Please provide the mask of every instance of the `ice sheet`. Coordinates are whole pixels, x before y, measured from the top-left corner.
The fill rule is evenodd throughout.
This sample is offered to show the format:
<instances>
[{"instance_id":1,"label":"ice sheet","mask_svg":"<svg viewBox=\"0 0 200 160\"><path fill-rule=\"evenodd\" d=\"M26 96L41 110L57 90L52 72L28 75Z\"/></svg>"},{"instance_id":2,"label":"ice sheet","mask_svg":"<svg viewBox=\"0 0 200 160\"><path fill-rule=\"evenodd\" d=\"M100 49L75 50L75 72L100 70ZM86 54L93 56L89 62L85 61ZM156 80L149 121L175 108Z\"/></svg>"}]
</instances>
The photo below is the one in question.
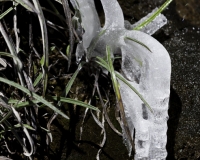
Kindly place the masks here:
<instances>
[{"instance_id":1,"label":"ice sheet","mask_svg":"<svg viewBox=\"0 0 200 160\"><path fill-rule=\"evenodd\" d=\"M165 49L160 43L149 35L139 31L129 30L124 27L124 19L122 11L117 1L115 0L101 0L105 15L105 24L103 28L101 28L97 14L95 9L93 0L77 0L81 14L82 25L85 31L83 35L83 45L78 44L77 52L76 54L78 59L82 56L85 51L87 59L98 56L102 57L106 57L106 45L110 46L114 53L121 53L122 57L122 73L129 81L139 92L150 105L154 111L152 114L150 111L136 94L125 84L119 80L120 86L120 90L124 107L126 119L131 133L133 135L135 129L135 150L136 148L135 160L140 159L165 159L167 154L165 147L166 147L166 138L167 127L169 94L170 92L170 84L171 64L168 52ZM154 25L156 24L157 30L162 20L162 18L151 25L150 28L145 28L150 31L144 31L152 34L155 30ZM130 154L132 148L124 130L123 138ZM104 33L99 36L100 32ZM129 25L127 22L126 27ZM131 37L134 41L130 40Z\"/></svg>"}]
</instances>

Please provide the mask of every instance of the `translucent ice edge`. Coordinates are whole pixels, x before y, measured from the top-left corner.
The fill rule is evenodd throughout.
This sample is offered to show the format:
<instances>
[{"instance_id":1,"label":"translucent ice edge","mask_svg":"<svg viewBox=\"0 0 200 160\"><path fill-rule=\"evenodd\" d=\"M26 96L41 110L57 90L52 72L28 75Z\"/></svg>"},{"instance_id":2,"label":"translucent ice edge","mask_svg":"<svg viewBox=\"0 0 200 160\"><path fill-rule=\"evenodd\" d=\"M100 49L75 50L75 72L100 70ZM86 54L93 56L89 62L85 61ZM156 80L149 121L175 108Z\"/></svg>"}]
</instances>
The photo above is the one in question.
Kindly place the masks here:
<instances>
[{"instance_id":1,"label":"translucent ice edge","mask_svg":"<svg viewBox=\"0 0 200 160\"><path fill-rule=\"evenodd\" d=\"M141 31L150 35L152 35L161 28L165 25L167 24L167 19L163 14L159 14L156 18L147 25L143 27L140 31ZM126 22L126 28L130 30L134 28L146 20L155 13L158 9L159 8L155 8L153 11L146 16L139 20L139 21L132 25L130 23Z\"/></svg>"}]
</instances>

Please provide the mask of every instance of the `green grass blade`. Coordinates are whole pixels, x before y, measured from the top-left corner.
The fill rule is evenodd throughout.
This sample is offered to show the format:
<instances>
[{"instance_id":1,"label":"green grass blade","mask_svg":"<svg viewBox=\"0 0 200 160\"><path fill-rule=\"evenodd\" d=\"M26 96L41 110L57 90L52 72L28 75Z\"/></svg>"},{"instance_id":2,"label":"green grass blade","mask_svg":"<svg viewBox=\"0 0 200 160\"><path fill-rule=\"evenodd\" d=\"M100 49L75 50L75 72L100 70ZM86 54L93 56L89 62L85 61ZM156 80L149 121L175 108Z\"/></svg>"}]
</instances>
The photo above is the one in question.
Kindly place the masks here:
<instances>
[{"instance_id":1,"label":"green grass blade","mask_svg":"<svg viewBox=\"0 0 200 160\"><path fill-rule=\"evenodd\" d=\"M68 45L66 49L66 55L68 56L70 53L70 45Z\"/></svg>"},{"instance_id":2,"label":"green grass blade","mask_svg":"<svg viewBox=\"0 0 200 160\"><path fill-rule=\"evenodd\" d=\"M81 69L82 69L83 63L80 63L77 70L76 71L73 75L68 83L65 88L64 93L64 97L66 97L70 90L72 85L73 85L74 81L78 74Z\"/></svg>"},{"instance_id":3,"label":"green grass blade","mask_svg":"<svg viewBox=\"0 0 200 160\"><path fill-rule=\"evenodd\" d=\"M150 106L140 93L123 77L118 73L115 71L115 73L116 77L120 79L121 80L131 88L139 97L143 102L150 110L152 112L153 112ZM97 57L98 62L97 60L96 63L97 63L106 69L110 72L111 72L109 67L105 60L99 57Z\"/></svg>"},{"instance_id":4,"label":"green grass blade","mask_svg":"<svg viewBox=\"0 0 200 160\"><path fill-rule=\"evenodd\" d=\"M111 58L110 47L108 46L106 46L107 59L110 71L112 83L113 85L113 89L114 89L118 104L120 112L122 123L123 121L123 129L124 131L127 136L128 141L131 143L132 147L134 147L134 143L133 142L131 133L126 119L125 114L124 108L121 95L118 81L117 80L113 65L112 59Z\"/></svg>"},{"instance_id":5,"label":"green grass blade","mask_svg":"<svg viewBox=\"0 0 200 160\"><path fill-rule=\"evenodd\" d=\"M144 27L150 23L164 10L172 1L173 0L167 0L155 13L143 22L134 28L132 29L135 30L140 30Z\"/></svg>"},{"instance_id":6,"label":"green grass blade","mask_svg":"<svg viewBox=\"0 0 200 160\"><path fill-rule=\"evenodd\" d=\"M123 77L118 73L116 71L116 74L117 78L118 78L131 88L139 97L143 102L150 110L152 113L153 111L150 106L143 97L130 83Z\"/></svg>"},{"instance_id":7,"label":"green grass blade","mask_svg":"<svg viewBox=\"0 0 200 160\"><path fill-rule=\"evenodd\" d=\"M60 97L53 96L49 98L53 98L55 100L62 102L64 102L72 104L77 105L88 108L93 110L98 111L100 112L101 111L97 108L93 106L78 100L73 99L69 98L61 97Z\"/></svg>"},{"instance_id":8,"label":"green grass blade","mask_svg":"<svg viewBox=\"0 0 200 160\"><path fill-rule=\"evenodd\" d=\"M41 102L37 100L33 100L24 102L20 102L17 100L9 100L8 102L9 104L13 104L14 108L17 109L21 109L21 108L33 105L38 103Z\"/></svg>"},{"instance_id":9,"label":"green grass blade","mask_svg":"<svg viewBox=\"0 0 200 160\"><path fill-rule=\"evenodd\" d=\"M34 5L36 9L38 12L38 17L40 25L42 37L43 47L43 51L44 61L42 66L43 76L43 95L45 98L46 89L47 89L48 73L49 57L49 52L48 37L46 24L42 9L41 8L40 4L39 4L38 0L33 0Z\"/></svg>"},{"instance_id":10,"label":"green grass blade","mask_svg":"<svg viewBox=\"0 0 200 160\"><path fill-rule=\"evenodd\" d=\"M37 86L37 85L40 81L42 79L43 73L42 75L41 71L35 80L33 85L34 87Z\"/></svg>"},{"instance_id":11,"label":"green grass blade","mask_svg":"<svg viewBox=\"0 0 200 160\"><path fill-rule=\"evenodd\" d=\"M0 82L2 82L12 86L16 88L17 88L22 91L28 95L33 97L34 98L47 106L54 111L62 116L67 119L69 119L69 117L59 110L57 108L47 101L40 96L33 92L32 92L26 88L12 81L5 79L1 77L0 78Z\"/></svg>"},{"instance_id":12,"label":"green grass blade","mask_svg":"<svg viewBox=\"0 0 200 160\"><path fill-rule=\"evenodd\" d=\"M5 16L13 10L18 4L15 3L14 6L11 7L4 12L0 15L0 21L3 17L4 19L4 15Z\"/></svg>"},{"instance_id":13,"label":"green grass blade","mask_svg":"<svg viewBox=\"0 0 200 160\"><path fill-rule=\"evenodd\" d=\"M35 131L35 129L34 128L27 124L26 124L17 124L13 126L16 128L18 128L22 127L22 126L23 125L23 128L24 127L30 130Z\"/></svg>"},{"instance_id":14,"label":"green grass blade","mask_svg":"<svg viewBox=\"0 0 200 160\"><path fill-rule=\"evenodd\" d=\"M137 43L141 45L151 52L153 52L148 48L150 47L148 47L143 43L135 39L129 37L125 37L125 39L127 39Z\"/></svg>"},{"instance_id":15,"label":"green grass blade","mask_svg":"<svg viewBox=\"0 0 200 160\"><path fill-rule=\"evenodd\" d=\"M95 62L100 62L103 66L104 64L104 69L105 67L108 71L109 70L109 66L106 61L102 58L97 56L98 57L96 57L98 61Z\"/></svg>"},{"instance_id":16,"label":"green grass blade","mask_svg":"<svg viewBox=\"0 0 200 160\"><path fill-rule=\"evenodd\" d=\"M121 97L119 89L119 85L117 80L115 74L114 68L112 63L110 47L108 46L106 46L107 59L109 68L110 70L109 69L110 72L113 85L114 90L117 97L118 101L121 100Z\"/></svg>"}]
</instances>

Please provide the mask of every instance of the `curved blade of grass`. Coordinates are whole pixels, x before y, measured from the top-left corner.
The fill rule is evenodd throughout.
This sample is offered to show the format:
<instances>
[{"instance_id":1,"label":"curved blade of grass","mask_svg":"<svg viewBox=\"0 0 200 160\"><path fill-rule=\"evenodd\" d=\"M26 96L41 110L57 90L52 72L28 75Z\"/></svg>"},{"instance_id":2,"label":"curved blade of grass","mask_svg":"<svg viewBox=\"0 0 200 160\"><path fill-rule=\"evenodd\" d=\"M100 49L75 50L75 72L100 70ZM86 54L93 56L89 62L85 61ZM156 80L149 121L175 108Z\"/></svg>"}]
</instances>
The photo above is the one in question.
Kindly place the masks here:
<instances>
[{"instance_id":1,"label":"curved blade of grass","mask_svg":"<svg viewBox=\"0 0 200 160\"><path fill-rule=\"evenodd\" d=\"M38 12L38 17L40 25L42 37L43 46L43 50L44 62L42 66L43 76L43 97L45 97L46 89L47 88L48 74L49 57L49 51L48 38L47 29L44 16L43 13L43 12L39 3L38 0L33 0L34 5L37 10L39 13Z\"/></svg>"},{"instance_id":2,"label":"curved blade of grass","mask_svg":"<svg viewBox=\"0 0 200 160\"><path fill-rule=\"evenodd\" d=\"M59 110L57 108L47 101L40 96L33 92L32 92L26 88L12 81L5 79L1 77L0 78L0 82L2 82L12 86L16 88L17 88L25 93L30 96L31 96L40 102L44 104L54 111L62 116L67 119L69 119L69 117Z\"/></svg>"},{"instance_id":3,"label":"curved blade of grass","mask_svg":"<svg viewBox=\"0 0 200 160\"><path fill-rule=\"evenodd\" d=\"M141 45L151 52L153 52L148 48L150 47L148 47L143 43L135 39L129 37L125 37L125 39L127 39L137 43Z\"/></svg>"},{"instance_id":4,"label":"curved blade of grass","mask_svg":"<svg viewBox=\"0 0 200 160\"><path fill-rule=\"evenodd\" d=\"M98 61L95 61L102 66L110 72L110 71L109 67L107 63L104 59L100 57L96 57Z\"/></svg>"},{"instance_id":5,"label":"curved blade of grass","mask_svg":"<svg viewBox=\"0 0 200 160\"><path fill-rule=\"evenodd\" d=\"M74 81L78 74L81 69L82 69L83 63L80 63L77 70L76 71L73 75L68 83L65 88L64 93L64 97L66 97L70 90L72 85L73 85Z\"/></svg>"},{"instance_id":6,"label":"curved blade of grass","mask_svg":"<svg viewBox=\"0 0 200 160\"><path fill-rule=\"evenodd\" d=\"M155 13L143 22L134 28L132 29L135 30L139 30L143 28L145 26L151 22L165 9L172 1L173 0L167 0Z\"/></svg>"},{"instance_id":7,"label":"curved blade of grass","mask_svg":"<svg viewBox=\"0 0 200 160\"><path fill-rule=\"evenodd\" d=\"M93 106L78 100L73 99L69 98L61 97L60 97L53 96L49 98L52 98L57 101L64 102L72 104L77 105L91 109L99 112L101 111L97 108Z\"/></svg>"},{"instance_id":8,"label":"curved blade of grass","mask_svg":"<svg viewBox=\"0 0 200 160\"><path fill-rule=\"evenodd\" d=\"M0 21L3 17L4 19L4 15L5 16L13 10L18 4L19 3L16 4L15 2L14 6L11 7L4 12L0 15Z\"/></svg>"}]
</instances>

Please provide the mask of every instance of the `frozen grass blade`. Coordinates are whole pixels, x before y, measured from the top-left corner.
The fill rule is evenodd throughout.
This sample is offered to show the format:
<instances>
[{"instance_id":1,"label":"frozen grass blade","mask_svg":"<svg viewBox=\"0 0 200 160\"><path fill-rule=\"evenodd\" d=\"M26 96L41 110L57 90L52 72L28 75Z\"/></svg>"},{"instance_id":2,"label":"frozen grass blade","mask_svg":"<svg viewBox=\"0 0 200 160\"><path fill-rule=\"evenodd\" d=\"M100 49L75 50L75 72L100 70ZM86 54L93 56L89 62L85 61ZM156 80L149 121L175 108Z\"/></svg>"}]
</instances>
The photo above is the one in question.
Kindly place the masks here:
<instances>
[{"instance_id":1,"label":"frozen grass blade","mask_svg":"<svg viewBox=\"0 0 200 160\"><path fill-rule=\"evenodd\" d=\"M118 73L116 71L116 74L117 78L118 78L131 88L139 97L143 102L149 109L153 114L153 111L150 106L140 93L128 82L125 78Z\"/></svg>"},{"instance_id":2,"label":"frozen grass blade","mask_svg":"<svg viewBox=\"0 0 200 160\"><path fill-rule=\"evenodd\" d=\"M133 149L134 147L134 145L131 133L129 128L127 122L125 115L124 107L123 104L122 99L119 88L119 84L117 80L113 65L112 59L111 58L110 47L108 46L106 46L107 59L110 73L114 91L115 91L115 95L116 95L119 108L122 122L123 122L123 125L120 127L122 127L129 142L131 143L132 147Z\"/></svg>"},{"instance_id":3,"label":"frozen grass blade","mask_svg":"<svg viewBox=\"0 0 200 160\"><path fill-rule=\"evenodd\" d=\"M141 45L151 52L153 52L148 48L150 47L148 47L143 43L142 43L139 41L135 39L129 37L125 37L125 39L127 39L137 43Z\"/></svg>"},{"instance_id":4,"label":"frozen grass blade","mask_svg":"<svg viewBox=\"0 0 200 160\"><path fill-rule=\"evenodd\" d=\"M117 81L113 65L112 63L110 47L108 45L106 48L107 58L109 69L111 76L112 81L114 90L117 97L118 101L121 101L121 97L119 89L119 85Z\"/></svg>"},{"instance_id":5,"label":"frozen grass blade","mask_svg":"<svg viewBox=\"0 0 200 160\"><path fill-rule=\"evenodd\" d=\"M116 77L120 79L121 80L131 88L139 97L143 102L150 110L152 112L153 112L150 106L140 93L123 77L118 73L115 71L115 73ZM106 61L100 57L96 57L97 59L96 63L97 63L101 66L108 70L110 73L110 69Z\"/></svg>"},{"instance_id":6,"label":"frozen grass blade","mask_svg":"<svg viewBox=\"0 0 200 160\"><path fill-rule=\"evenodd\" d=\"M135 30L140 30L141 29L150 23L164 10L172 1L173 0L167 0L155 13L146 20L134 28L132 29Z\"/></svg>"},{"instance_id":7,"label":"frozen grass blade","mask_svg":"<svg viewBox=\"0 0 200 160\"><path fill-rule=\"evenodd\" d=\"M57 108L47 101L40 96L33 92L32 92L26 88L12 81L5 79L1 77L0 78L0 82L2 82L12 86L16 88L17 88L25 93L30 96L31 96L42 103L47 106L54 111L62 116L67 119L69 119L69 117L59 110Z\"/></svg>"},{"instance_id":8,"label":"frozen grass blade","mask_svg":"<svg viewBox=\"0 0 200 160\"><path fill-rule=\"evenodd\" d=\"M42 63L43 79L43 95L45 98L46 88L47 88L48 74L49 57L49 49L48 40L47 29L44 16L40 5L38 1L39 0L33 0L34 5L38 12L38 16L41 30L43 46L43 50L44 62Z\"/></svg>"}]
</instances>

